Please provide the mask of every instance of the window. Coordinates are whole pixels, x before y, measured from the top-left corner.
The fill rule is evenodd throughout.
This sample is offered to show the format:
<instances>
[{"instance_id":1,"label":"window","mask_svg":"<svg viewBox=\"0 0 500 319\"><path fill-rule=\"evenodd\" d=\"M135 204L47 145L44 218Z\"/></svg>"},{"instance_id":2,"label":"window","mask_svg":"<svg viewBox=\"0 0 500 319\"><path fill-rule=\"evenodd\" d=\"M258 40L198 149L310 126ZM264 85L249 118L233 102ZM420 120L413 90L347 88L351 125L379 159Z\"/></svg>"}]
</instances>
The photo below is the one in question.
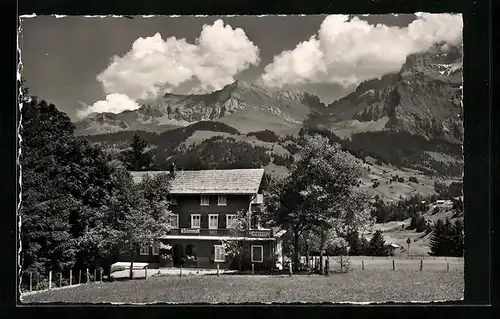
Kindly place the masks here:
<instances>
[{"instance_id":1,"label":"window","mask_svg":"<svg viewBox=\"0 0 500 319\"><path fill-rule=\"evenodd\" d=\"M140 255L149 255L149 248L150 248L148 244L142 244L140 247Z\"/></svg>"},{"instance_id":2,"label":"window","mask_svg":"<svg viewBox=\"0 0 500 319\"><path fill-rule=\"evenodd\" d=\"M200 206L209 206L209 196L207 195L201 195L200 202Z\"/></svg>"},{"instance_id":3,"label":"window","mask_svg":"<svg viewBox=\"0 0 500 319\"><path fill-rule=\"evenodd\" d=\"M227 205L226 200L226 196L224 195L218 195L218 206L225 206Z\"/></svg>"},{"instance_id":4,"label":"window","mask_svg":"<svg viewBox=\"0 0 500 319\"><path fill-rule=\"evenodd\" d=\"M191 214L191 228L200 228L201 217L200 214Z\"/></svg>"},{"instance_id":5,"label":"window","mask_svg":"<svg viewBox=\"0 0 500 319\"><path fill-rule=\"evenodd\" d=\"M234 224L236 220L236 215L234 214L229 214L227 215L226 216L226 228L234 228L235 226Z\"/></svg>"},{"instance_id":6,"label":"window","mask_svg":"<svg viewBox=\"0 0 500 319\"><path fill-rule=\"evenodd\" d=\"M216 214L209 214L209 229L218 229L218 215Z\"/></svg>"},{"instance_id":7,"label":"window","mask_svg":"<svg viewBox=\"0 0 500 319\"><path fill-rule=\"evenodd\" d=\"M177 197L173 196L171 196L170 199L170 204L173 205L178 205L178 202Z\"/></svg>"},{"instance_id":8,"label":"window","mask_svg":"<svg viewBox=\"0 0 500 319\"><path fill-rule=\"evenodd\" d=\"M176 229L179 228L179 215L177 214L173 214L171 217L171 222L172 228Z\"/></svg>"},{"instance_id":9,"label":"window","mask_svg":"<svg viewBox=\"0 0 500 319\"><path fill-rule=\"evenodd\" d=\"M251 248L251 258L252 262L263 262L263 246L261 245L252 245Z\"/></svg>"},{"instance_id":10,"label":"window","mask_svg":"<svg viewBox=\"0 0 500 319\"><path fill-rule=\"evenodd\" d=\"M157 242L155 242L152 248L152 254L155 255L159 255L159 243Z\"/></svg>"},{"instance_id":11,"label":"window","mask_svg":"<svg viewBox=\"0 0 500 319\"><path fill-rule=\"evenodd\" d=\"M220 245L214 245L215 255L214 261L217 262L225 262L225 251L224 246Z\"/></svg>"}]
</instances>

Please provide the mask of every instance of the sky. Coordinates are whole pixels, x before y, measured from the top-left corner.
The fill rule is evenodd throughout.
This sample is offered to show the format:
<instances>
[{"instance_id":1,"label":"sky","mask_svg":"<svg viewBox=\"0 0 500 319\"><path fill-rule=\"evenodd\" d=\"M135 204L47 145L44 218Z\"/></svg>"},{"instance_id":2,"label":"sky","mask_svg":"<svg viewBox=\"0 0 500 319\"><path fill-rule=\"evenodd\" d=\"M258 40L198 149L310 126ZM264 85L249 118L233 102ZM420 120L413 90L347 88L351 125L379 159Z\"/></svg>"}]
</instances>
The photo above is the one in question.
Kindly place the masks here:
<instances>
[{"instance_id":1,"label":"sky","mask_svg":"<svg viewBox=\"0 0 500 319\"><path fill-rule=\"evenodd\" d=\"M254 83L272 89L295 89L315 94L326 104L349 93L362 81L398 71L409 54L424 51L434 45L460 44L462 40L462 15L417 13L410 15L377 15L359 16L349 15L271 16L180 16L174 17L164 16L124 18L70 16L66 17L40 16L22 19L19 40L23 76L32 94L55 105L76 121L92 112L117 112L139 108L140 104L156 99L165 93L190 94L201 94L220 89L236 80Z\"/></svg>"}]
</instances>

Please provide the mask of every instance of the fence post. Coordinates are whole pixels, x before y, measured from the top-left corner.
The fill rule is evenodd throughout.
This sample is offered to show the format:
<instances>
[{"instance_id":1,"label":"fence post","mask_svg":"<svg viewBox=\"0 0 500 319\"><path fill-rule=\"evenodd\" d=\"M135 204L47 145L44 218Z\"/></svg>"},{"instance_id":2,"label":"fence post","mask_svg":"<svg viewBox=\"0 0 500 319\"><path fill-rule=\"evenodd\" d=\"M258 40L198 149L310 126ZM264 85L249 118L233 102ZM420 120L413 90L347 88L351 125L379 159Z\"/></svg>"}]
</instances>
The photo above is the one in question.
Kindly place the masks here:
<instances>
[{"instance_id":1,"label":"fence post","mask_svg":"<svg viewBox=\"0 0 500 319\"><path fill-rule=\"evenodd\" d=\"M362 269L364 272L364 260L362 260Z\"/></svg>"},{"instance_id":2,"label":"fence post","mask_svg":"<svg viewBox=\"0 0 500 319\"><path fill-rule=\"evenodd\" d=\"M96 273L97 273L97 269L95 267L94 269L94 282L98 281L97 280Z\"/></svg>"},{"instance_id":3,"label":"fence post","mask_svg":"<svg viewBox=\"0 0 500 319\"><path fill-rule=\"evenodd\" d=\"M30 272L29 275L29 290L31 293L32 289L32 272Z\"/></svg>"},{"instance_id":4,"label":"fence post","mask_svg":"<svg viewBox=\"0 0 500 319\"><path fill-rule=\"evenodd\" d=\"M89 270L90 269L86 268L86 283L88 284L90 281L90 277Z\"/></svg>"},{"instance_id":5,"label":"fence post","mask_svg":"<svg viewBox=\"0 0 500 319\"><path fill-rule=\"evenodd\" d=\"M219 263L217 263L217 275L219 278Z\"/></svg>"},{"instance_id":6,"label":"fence post","mask_svg":"<svg viewBox=\"0 0 500 319\"><path fill-rule=\"evenodd\" d=\"M325 261L325 276L328 276L329 270L329 261L328 257Z\"/></svg>"},{"instance_id":7,"label":"fence post","mask_svg":"<svg viewBox=\"0 0 500 319\"><path fill-rule=\"evenodd\" d=\"M147 279L147 274L148 266L146 266L145 269L145 279Z\"/></svg>"},{"instance_id":8,"label":"fence post","mask_svg":"<svg viewBox=\"0 0 500 319\"><path fill-rule=\"evenodd\" d=\"M79 271L79 277L78 284L81 284L81 268Z\"/></svg>"},{"instance_id":9,"label":"fence post","mask_svg":"<svg viewBox=\"0 0 500 319\"><path fill-rule=\"evenodd\" d=\"M392 262L392 266L394 272L395 270L395 261L393 258Z\"/></svg>"},{"instance_id":10,"label":"fence post","mask_svg":"<svg viewBox=\"0 0 500 319\"><path fill-rule=\"evenodd\" d=\"M340 256L340 261L341 273L343 270L343 258L344 257Z\"/></svg>"},{"instance_id":11,"label":"fence post","mask_svg":"<svg viewBox=\"0 0 500 319\"><path fill-rule=\"evenodd\" d=\"M52 271L49 271L49 289L48 287L49 291L52 287Z\"/></svg>"},{"instance_id":12,"label":"fence post","mask_svg":"<svg viewBox=\"0 0 500 319\"><path fill-rule=\"evenodd\" d=\"M449 262L447 262L447 272L449 272Z\"/></svg>"},{"instance_id":13,"label":"fence post","mask_svg":"<svg viewBox=\"0 0 500 319\"><path fill-rule=\"evenodd\" d=\"M254 264L252 263L251 267L252 265L252 275L254 275Z\"/></svg>"},{"instance_id":14,"label":"fence post","mask_svg":"<svg viewBox=\"0 0 500 319\"><path fill-rule=\"evenodd\" d=\"M421 258L420 267L420 271L422 271L423 267L423 261Z\"/></svg>"},{"instance_id":15,"label":"fence post","mask_svg":"<svg viewBox=\"0 0 500 319\"><path fill-rule=\"evenodd\" d=\"M291 261L290 262L289 270L290 272L290 276L294 275L293 274L293 268L292 270L293 266L293 265Z\"/></svg>"},{"instance_id":16,"label":"fence post","mask_svg":"<svg viewBox=\"0 0 500 319\"><path fill-rule=\"evenodd\" d=\"M69 272L69 285L72 286L72 269L70 269Z\"/></svg>"},{"instance_id":17,"label":"fence post","mask_svg":"<svg viewBox=\"0 0 500 319\"><path fill-rule=\"evenodd\" d=\"M100 281L102 284L102 267L100 267L99 270L99 275Z\"/></svg>"},{"instance_id":18,"label":"fence post","mask_svg":"<svg viewBox=\"0 0 500 319\"><path fill-rule=\"evenodd\" d=\"M182 264L180 267L180 277L182 277Z\"/></svg>"},{"instance_id":19,"label":"fence post","mask_svg":"<svg viewBox=\"0 0 500 319\"><path fill-rule=\"evenodd\" d=\"M59 287L62 287L62 273L61 271L59 278Z\"/></svg>"}]
</instances>

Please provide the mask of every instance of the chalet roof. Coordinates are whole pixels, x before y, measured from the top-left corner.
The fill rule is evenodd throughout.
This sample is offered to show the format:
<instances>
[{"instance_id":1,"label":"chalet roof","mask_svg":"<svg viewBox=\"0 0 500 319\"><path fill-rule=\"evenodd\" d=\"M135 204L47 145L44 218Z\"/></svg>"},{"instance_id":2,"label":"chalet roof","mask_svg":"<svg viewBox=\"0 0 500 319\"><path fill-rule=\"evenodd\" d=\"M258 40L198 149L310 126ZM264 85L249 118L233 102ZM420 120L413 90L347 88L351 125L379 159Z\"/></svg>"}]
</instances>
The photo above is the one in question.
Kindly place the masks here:
<instances>
[{"instance_id":1,"label":"chalet roof","mask_svg":"<svg viewBox=\"0 0 500 319\"><path fill-rule=\"evenodd\" d=\"M176 171L174 177L171 182L171 187L170 192L173 194L257 194L264 173L264 169L230 169L228 170L208 170L186 171ZM147 171L145 172L130 172L135 182L139 182L146 174L153 176L161 173L170 174L170 171Z\"/></svg>"}]
</instances>

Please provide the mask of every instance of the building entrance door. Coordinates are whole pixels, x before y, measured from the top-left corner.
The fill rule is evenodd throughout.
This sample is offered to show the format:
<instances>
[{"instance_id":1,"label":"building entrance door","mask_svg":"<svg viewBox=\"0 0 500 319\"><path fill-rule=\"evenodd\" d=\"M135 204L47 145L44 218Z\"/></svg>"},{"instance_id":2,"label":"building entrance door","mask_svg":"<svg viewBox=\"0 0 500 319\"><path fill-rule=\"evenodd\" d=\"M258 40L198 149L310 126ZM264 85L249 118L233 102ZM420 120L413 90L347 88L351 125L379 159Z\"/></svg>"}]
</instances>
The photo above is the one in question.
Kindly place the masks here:
<instances>
[{"instance_id":1,"label":"building entrance door","mask_svg":"<svg viewBox=\"0 0 500 319\"><path fill-rule=\"evenodd\" d=\"M184 252L183 245L179 244L175 244L173 247L173 266L176 267L180 267L182 264L182 260L184 256Z\"/></svg>"}]
</instances>

